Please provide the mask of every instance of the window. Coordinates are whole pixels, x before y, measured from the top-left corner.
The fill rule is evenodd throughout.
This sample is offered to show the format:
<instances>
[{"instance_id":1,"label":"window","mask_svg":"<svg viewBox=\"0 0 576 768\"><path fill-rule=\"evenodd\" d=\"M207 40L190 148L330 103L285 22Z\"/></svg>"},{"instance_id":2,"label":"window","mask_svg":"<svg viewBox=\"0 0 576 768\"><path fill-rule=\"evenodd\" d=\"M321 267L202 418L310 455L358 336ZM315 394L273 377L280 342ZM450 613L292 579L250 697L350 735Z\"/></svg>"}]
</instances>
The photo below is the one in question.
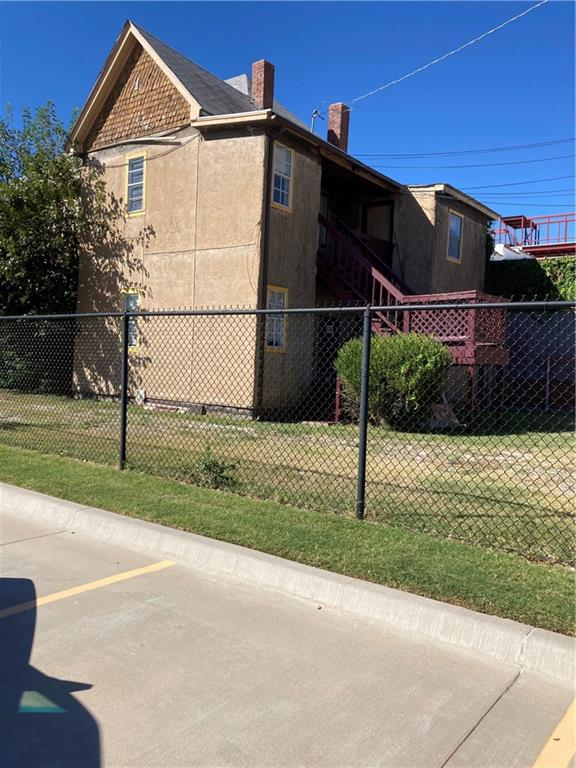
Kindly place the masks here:
<instances>
[{"instance_id":1,"label":"window","mask_svg":"<svg viewBox=\"0 0 576 768\"><path fill-rule=\"evenodd\" d=\"M286 347L286 314L268 314L266 324L266 347L271 350L281 351L285 351ZM287 296L288 292L285 288L269 287L267 295L267 309L274 310L283 310L287 308Z\"/></svg>"},{"instance_id":2,"label":"window","mask_svg":"<svg viewBox=\"0 0 576 768\"><path fill-rule=\"evenodd\" d=\"M279 144L274 144L274 164L273 187L273 203L282 208L291 209L292 197L292 179L293 151Z\"/></svg>"},{"instance_id":3,"label":"window","mask_svg":"<svg viewBox=\"0 0 576 768\"><path fill-rule=\"evenodd\" d=\"M129 317L128 322L128 347L133 348L137 347L139 342L138 325L138 318L134 317ZM139 294L136 292L127 292L123 294L123 310L126 312L137 312L139 308Z\"/></svg>"},{"instance_id":4,"label":"window","mask_svg":"<svg viewBox=\"0 0 576 768\"><path fill-rule=\"evenodd\" d=\"M462 239L463 217L456 213L450 211L449 216L449 227L448 250L447 258L451 261L458 263L461 263L461 249Z\"/></svg>"},{"instance_id":5,"label":"window","mask_svg":"<svg viewBox=\"0 0 576 768\"><path fill-rule=\"evenodd\" d=\"M127 190L127 206L129 215L144 212L144 168L145 158L142 154L141 156L129 158L128 163Z\"/></svg>"}]
</instances>

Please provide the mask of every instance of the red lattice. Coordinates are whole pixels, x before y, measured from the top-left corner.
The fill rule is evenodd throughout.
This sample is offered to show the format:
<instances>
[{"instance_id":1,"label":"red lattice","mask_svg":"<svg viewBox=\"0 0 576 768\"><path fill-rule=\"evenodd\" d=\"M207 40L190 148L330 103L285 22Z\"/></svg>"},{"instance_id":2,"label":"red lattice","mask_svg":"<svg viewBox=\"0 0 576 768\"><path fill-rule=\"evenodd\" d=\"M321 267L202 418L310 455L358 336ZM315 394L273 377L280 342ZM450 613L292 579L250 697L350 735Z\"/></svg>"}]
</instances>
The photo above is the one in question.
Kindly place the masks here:
<instances>
[{"instance_id":1,"label":"red lattice","mask_svg":"<svg viewBox=\"0 0 576 768\"><path fill-rule=\"evenodd\" d=\"M410 329L415 332L433 336L442 341L464 341L468 339L468 321L470 310L464 309L449 309L445 310L426 310L411 312Z\"/></svg>"}]
</instances>

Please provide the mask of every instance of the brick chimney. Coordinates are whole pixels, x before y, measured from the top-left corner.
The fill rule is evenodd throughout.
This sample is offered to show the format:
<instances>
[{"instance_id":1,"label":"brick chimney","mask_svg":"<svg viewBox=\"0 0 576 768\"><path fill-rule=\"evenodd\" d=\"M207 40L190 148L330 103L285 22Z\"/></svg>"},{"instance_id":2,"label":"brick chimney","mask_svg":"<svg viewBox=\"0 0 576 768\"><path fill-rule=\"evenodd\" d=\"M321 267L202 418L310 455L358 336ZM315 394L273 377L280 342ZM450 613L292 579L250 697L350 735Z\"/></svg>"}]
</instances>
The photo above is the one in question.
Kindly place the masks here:
<instances>
[{"instance_id":1,"label":"brick chimney","mask_svg":"<svg viewBox=\"0 0 576 768\"><path fill-rule=\"evenodd\" d=\"M340 102L329 105L328 111L328 133L327 138L328 142L338 147L346 153L348 150L349 125L350 117L350 109L344 104Z\"/></svg>"},{"instance_id":2,"label":"brick chimney","mask_svg":"<svg viewBox=\"0 0 576 768\"><path fill-rule=\"evenodd\" d=\"M259 109L272 109L274 100L274 65L264 59L252 63L252 76L251 95L255 106Z\"/></svg>"}]
</instances>

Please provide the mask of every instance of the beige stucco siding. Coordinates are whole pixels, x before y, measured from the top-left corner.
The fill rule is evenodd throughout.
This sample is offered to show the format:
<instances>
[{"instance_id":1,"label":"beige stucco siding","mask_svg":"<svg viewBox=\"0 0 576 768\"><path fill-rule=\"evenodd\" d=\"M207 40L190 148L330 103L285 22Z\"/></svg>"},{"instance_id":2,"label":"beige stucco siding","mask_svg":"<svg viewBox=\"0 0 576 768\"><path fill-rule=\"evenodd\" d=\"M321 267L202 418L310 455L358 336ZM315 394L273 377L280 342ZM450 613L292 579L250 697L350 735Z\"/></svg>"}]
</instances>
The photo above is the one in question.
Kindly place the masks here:
<instances>
[{"instance_id":1,"label":"beige stucco siding","mask_svg":"<svg viewBox=\"0 0 576 768\"><path fill-rule=\"evenodd\" d=\"M435 230L436 216L435 195L429 194L416 196L409 193L396 194L394 208L394 237L396 246L393 259L393 270L410 289L412 293L419 294L429 293L431 289L435 250Z\"/></svg>"},{"instance_id":2,"label":"beige stucco siding","mask_svg":"<svg viewBox=\"0 0 576 768\"><path fill-rule=\"evenodd\" d=\"M435 265L431 288L433 292L448 292L484 289L486 257L486 216L458 200L437 197L436 208L436 250ZM451 210L463 217L461 249L461 263L450 262L447 257L448 250L449 216Z\"/></svg>"},{"instance_id":3,"label":"beige stucco siding","mask_svg":"<svg viewBox=\"0 0 576 768\"><path fill-rule=\"evenodd\" d=\"M270 212L270 221L267 284L288 288L288 305L292 307L314 307L316 295L316 271L318 240L318 216L320 208L321 166L319 158L301 145L280 139L281 143L293 149L293 172L292 209L288 211L272 206ZM313 374L314 320L310 315L302 316L289 316L286 321L287 345L285 352L265 350L264 355L263 397L262 406L266 409L289 410L304 397L310 386Z\"/></svg>"},{"instance_id":4,"label":"beige stucco siding","mask_svg":"<svg viewBox=\"0 0 576 768\"><path fill-rule=\"evenodd\" d=\"M394 270L415 294L443 293L474 290L483 290L486 258L486 231L487 217L471 206L458 200L437 194L434 190L419 190L412 193L404 193L395 197L394 232L396 246L393 265ZM448 234L450 209L463 217L461 262L457 264L448 260Z\"/></svg>"},{"instance_id":5,"label":"beige stucco siding","mask_svg":"<svg viewBox=\"0 0 576 768\"><path fill-rule=\"evenodd\" d=\"M78 311L118 311L122 305L122 290L139 290L142 309L162 309L257 305L265 155L265 136L245 132L206 140L190 129L177 134L183 145L131 144L94 153L93 158L104 164L107 188L118 198L126 199L127 158L136 153L146 154L145 191L145 212L119 222L120 233L130 252L111 253L103 260L86 253L81 260ZM205 338L194 332L192 320L146 320L146 331L138 348L130 356L134 387L144 389L148 398L182 401L219 403L252 408L254 393L255 331L234 337L233 326L208 329L206 323L201 330ZM77 377L79 388L90 388L85 374ZM77 371L85 370L84 360L78 360ZM146 231L148 235L146 242L138 240ZM238 359L248 361L239 368Z\"/></svg>"}]
</instances>

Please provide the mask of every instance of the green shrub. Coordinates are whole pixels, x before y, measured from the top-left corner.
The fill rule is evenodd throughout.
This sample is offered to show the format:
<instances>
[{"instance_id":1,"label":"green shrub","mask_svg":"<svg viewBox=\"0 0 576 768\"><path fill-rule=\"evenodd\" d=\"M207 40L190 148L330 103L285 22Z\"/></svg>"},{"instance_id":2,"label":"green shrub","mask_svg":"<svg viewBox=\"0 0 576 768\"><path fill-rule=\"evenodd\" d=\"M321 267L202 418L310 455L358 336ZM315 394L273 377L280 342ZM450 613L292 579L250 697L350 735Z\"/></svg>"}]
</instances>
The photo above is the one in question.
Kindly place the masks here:
<instances>
[{"instance_id":1,"label":"green shrub","mask_svg":"<svg viewBox=\"0 0 576 768\"><path fill-rule=\"evenodd\" d=\"M189 480L194 484L203 487L207 487L215 489L230 489L237 485L236 472L236 464L216 457L213 452L211 447L208 445L196 460Z\"/></svg>"},{"instance_id":2,"label":"green shrub","mask_svg":"<svg viewBox=\"0 0 576 768\"><path fill-rule=\"evenodd\" d=\"M47 322L35 320L21 321L0 321L0 389L6 388L38 393L71 394L75 332L75 325L71 320L61 323ZM52 355L57 350L57 361Z\"/></svg>"},{"instance_id":3,"label":"green shrub","mask_svg":"<svg viewBox=\"0 0 576 768\"><path fill-rule=\"evenodd\" d=\"M526 259L510 261L490 262L488 266L486 277L486 290L491 293L515 299L538 300L576 300L576 259L572 256L536 259Z\"/></svg>"},{"instance_id":4,"label":"green shrub","mask_svg":"<svg viewBox=\"0 0 576 768\"><path fill-rule=\"evenodd\" d=\"M450 353L442 344L431 337L411 333L391 336L376 336L372 338L368 411L371 422L378 424L385 423L394 428L407 430L425 428L432 414L432 407L441 397L451 359ZM335 366L342 383L346 403L357 413L360 389L362 350L362 338L349 340L339 351Z\"/></svg>"}]
</instances>

